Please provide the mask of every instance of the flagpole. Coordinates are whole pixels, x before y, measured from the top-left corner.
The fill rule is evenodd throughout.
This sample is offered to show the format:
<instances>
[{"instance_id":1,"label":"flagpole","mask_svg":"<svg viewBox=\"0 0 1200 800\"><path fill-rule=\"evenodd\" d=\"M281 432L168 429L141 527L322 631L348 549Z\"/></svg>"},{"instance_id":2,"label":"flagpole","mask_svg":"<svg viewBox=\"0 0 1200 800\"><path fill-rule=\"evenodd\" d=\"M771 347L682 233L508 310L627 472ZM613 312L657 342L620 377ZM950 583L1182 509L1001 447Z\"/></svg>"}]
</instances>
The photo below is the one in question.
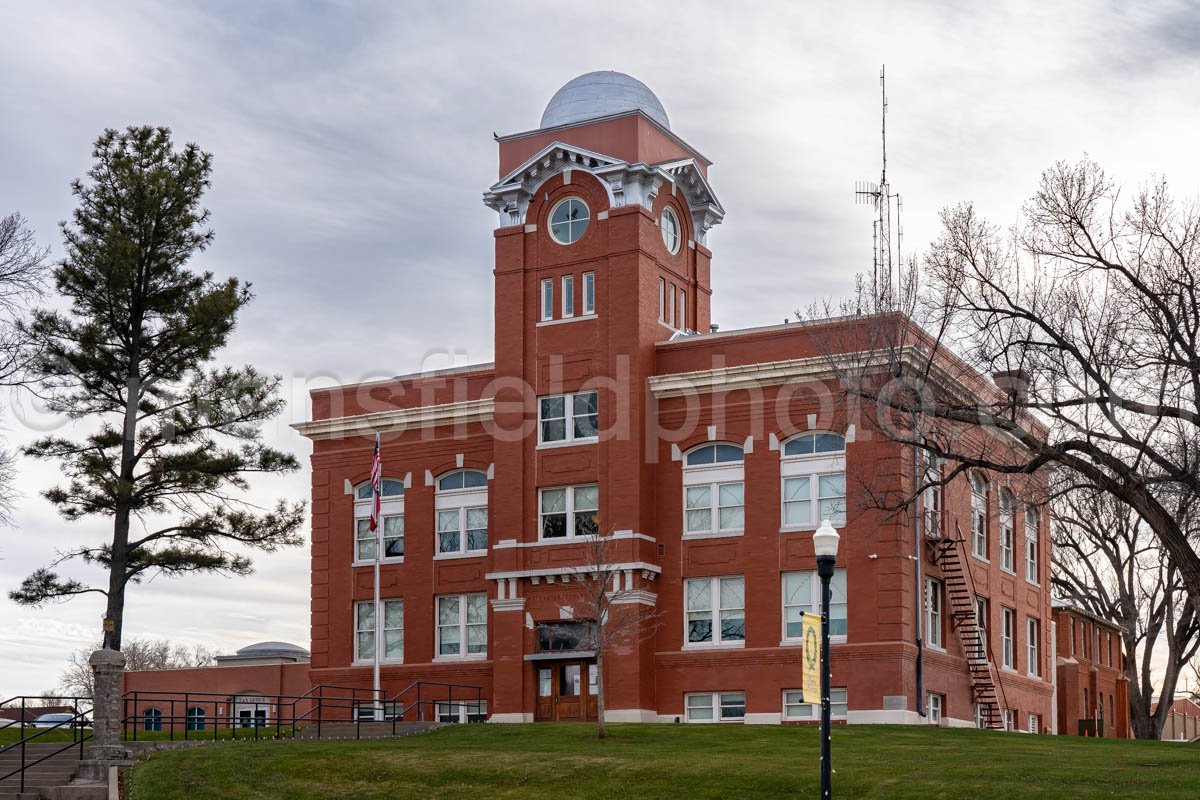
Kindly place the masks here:
<instances>
[{"instance_id":1,"label":"flagpole","mask_svg":"<svg viewBox=\"0 0 1200 800\"><path fill-rule=\"evenodd\" d=\"M373 673L373 685L374 717L376 721L382 721L382 713L380 669L380 649L384 624L380 593L380 572L382 553L382 538L383 518L380 510L375 531L376 553L374 567L374 593L373 597L375 622ZM378 482L373 488L373 492L381 493L382 475L380 437L377 432L376 450L379 455L380 465L380 477ZM374 497L372 502L379 505L379 497Z\"/></svg>"}]
</instances>

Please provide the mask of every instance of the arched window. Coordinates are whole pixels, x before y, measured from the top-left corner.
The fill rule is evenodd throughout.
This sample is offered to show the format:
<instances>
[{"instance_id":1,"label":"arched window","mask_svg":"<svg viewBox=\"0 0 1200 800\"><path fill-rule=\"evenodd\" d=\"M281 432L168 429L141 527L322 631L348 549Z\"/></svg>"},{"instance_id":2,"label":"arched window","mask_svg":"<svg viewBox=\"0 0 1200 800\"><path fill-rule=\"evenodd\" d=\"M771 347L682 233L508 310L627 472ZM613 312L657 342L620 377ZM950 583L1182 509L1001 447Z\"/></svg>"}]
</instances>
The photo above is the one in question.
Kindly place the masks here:
<instances>
[{"instance_id":1,"label":"arched window","mask_svg":"<svg viewBox=\"0 0 1200 800\"><path fill-rule=\"evenodd\" d=\"M661 232L663 241L669 253L673 255L679 252L681 241L681 228L679 220L675 212L670 206L665 206L661 216Z\"/></svg>"},{"instance_id":2,"label":"arched window","mask_svg":"<svg viewBox=\"0 0 1200 800\"><path fill-rule=\"evenodd\" d=\"M579 240L587 230L590 218L589 209L582 199L575 197L569 197L556 204L550 214L550 232L553 239L560 244L571 244Z\"/></svg>"},{"instance_id":3,"label":"arched window","mask_svg":"<svg viewBox=\"0 0 1200 800\"><path fill-rule=\"evenodd\" d=\"M488 545L488 497L486 472L468 469L450 473L438 479L436 496L437 554L447 556L458 554L481 554L486 552Z\"/></svg>"},{"instance_id":4,"label":"arched window","mask_svg":"<svg viewBox=\"0 0 1200 800\"><path fill-rule=\"evenodd\" d=\"M974 472L969 475L972 491L972 509L971 518L972 540L972 551L973 555L986 561L989 557L988 536L988 482L980 473Z\"/></svg>"},{"instance_id":5,"label":"arched window","mask_svg":"<svg viewBox=\"0 0 1200 800\"><path fill-rule=\"evenodd\" d=\"M1037 509L1032 506L1026 506L1024 518L1025 524L1025 568L1027 581L1034 584L1040 584L1039 555L1039 514Z\"/></svg>"},{"instance_id":6,"label":"arched window","mask_svg":"<svg viewBox=\"0 0 1200 800\"><path fill-rule=\"evenodd\" d=\"M381 530L378 535L382 538L383 550L382 561L402 561L404 554L404 504L405 482L400 480L384 478L381 482ZM370 529L373 500L372 486L368 481L355 489L355 563L372 562L376 559L376 533Z\"/></svg>"},{"instance_id":7,"label":"arched window","mask_svg":"<svg viewBox=\"0 0 1200 800\"><path fill-rule=\"evenodd\" d=\"M186 729L189 731L201 731L205 730L205 723L206 713L204 709L200 707L193 707L186 710Z\"/></svg>"},{"instance_id":8,"label":"arched window","mask_svg":"<svg viewBox=\"0 0 1200 800\"><path fill-rule=\"evenodd\" d=\"M152 708L145 710L143 717L144 731L162 731L162 711L158 709Z\"/></svg>"},{"instance_id":9,"label":"arched window","mask_svg":"<svg viewBox=\"0 0 1200 800\"><path fill-rule=\"evenodd\" d=\"M1001 568L1006 571L1015 572L1015 542L1014 523L1015 503L1011 492L1007 489L1002 489L999 493L999 540Z\"/></svg>"},{"instance_id":10,"label":"arched window","mask_svg":"<svg viewBox=\"0 0 1200 800\"><path fill-rule=\"evenodd\" d=\"M724 443L715 443L700 446L689 451L684 458L683 480L684 488L684 536L713 536L740 535L744 528L744 456L742 446Z\"/></svg>"},{"instance_id":11,"label":"arched window","mask_svg":"<svg viewBox=\"0 0 1200 800\"><path fill-rule=\"evenodd\" d=\"M836 525L843 525L846 519L845 438L839 434L827 432L807 432L791 438L783 444L781 462L782 496L782 528L802 530L816 528L824 518Z\"/></svg>"},{"instance_id":12,"label":"arched window","mask_svg":"<svg viewBox=\"0 0 1200 800\"><path fill-rule=\"evenodd\" d=\"M924 482L926 486L922 495L922 508L924 515L924 534L931 538L939 538L942 534L942 518L943 496L941 481L943 480L941 463L939 458L935 455L926 451L920 451L920 456L924 464Z\"/></svg>"}]
</instances>

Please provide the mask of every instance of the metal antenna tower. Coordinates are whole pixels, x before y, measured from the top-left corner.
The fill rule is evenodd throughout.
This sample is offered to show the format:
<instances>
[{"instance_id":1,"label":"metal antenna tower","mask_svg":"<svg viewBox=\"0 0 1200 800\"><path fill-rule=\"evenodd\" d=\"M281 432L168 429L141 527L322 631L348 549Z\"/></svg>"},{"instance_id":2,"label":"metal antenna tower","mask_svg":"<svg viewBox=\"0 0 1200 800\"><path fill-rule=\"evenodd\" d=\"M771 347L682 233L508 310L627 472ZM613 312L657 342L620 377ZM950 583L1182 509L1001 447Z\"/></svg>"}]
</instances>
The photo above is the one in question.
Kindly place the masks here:
<instances>
[{"instance_id":1,"label":"metal antenna tower","mask_svg":"<svg viewBox=\"0 0 1200 800\"><path fill-rule=\"evenodd\" d=\"M887 174L886 120L888 106L884 65L880 71L882 166L879 184L866 181L855 182L856 202L873 205L876 215L873 225L873 292L876 305L882 308L890 305L900 287L899 230L899 219L901 204L900 195L891 192ZM893 201L896 207L895 236L893 238Z\"/></svg>"}]
</instances>

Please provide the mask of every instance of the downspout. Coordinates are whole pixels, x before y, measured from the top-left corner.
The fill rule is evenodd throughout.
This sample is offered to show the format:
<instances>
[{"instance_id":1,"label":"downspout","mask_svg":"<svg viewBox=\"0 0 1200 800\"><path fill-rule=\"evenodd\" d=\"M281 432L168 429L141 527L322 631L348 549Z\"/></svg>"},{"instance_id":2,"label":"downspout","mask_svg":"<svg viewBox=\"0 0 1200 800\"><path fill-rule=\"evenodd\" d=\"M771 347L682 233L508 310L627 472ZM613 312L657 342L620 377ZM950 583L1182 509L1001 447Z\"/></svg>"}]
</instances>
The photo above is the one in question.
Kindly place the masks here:
<instances>
[{"instance_id":1,"label":"downspout","mask_svg":"<svg viewBox=\"0 0 1200 800\"><path fill-rule=\"evenodd\" d=\"M916 706L918 715L923 718L926 714L923 684L923 610L924 593L922 568L923 516L923 492L917 490L920 485L920 451L914 444L913 449L914 460L913 465L915 500L915 550L913 556L915 566L916 588L915 614L917 655L915 672L916 682Z\"/></svg>"},{"instance_id":2,"label":"downspout","mask_svg":"<svg viewBox=\"0 0 1200 800\"><path fill-rule=\"evenodd\" d=\"M1051 671L1052 679L1051 732L1054 736L1058 734L1058 714L1057 707L1058 685L1057 652L1057 621L1051 619Z\"/></svg>"}]
</instances>

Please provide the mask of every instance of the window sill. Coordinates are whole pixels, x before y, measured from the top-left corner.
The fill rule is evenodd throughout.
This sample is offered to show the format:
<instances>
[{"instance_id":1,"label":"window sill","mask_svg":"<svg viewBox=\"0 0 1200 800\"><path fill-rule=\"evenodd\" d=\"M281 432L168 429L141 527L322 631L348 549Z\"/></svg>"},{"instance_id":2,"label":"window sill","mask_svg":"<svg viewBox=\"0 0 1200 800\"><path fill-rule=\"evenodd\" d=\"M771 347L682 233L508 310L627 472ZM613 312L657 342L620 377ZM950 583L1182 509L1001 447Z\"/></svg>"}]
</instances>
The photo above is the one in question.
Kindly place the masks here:
<instances>
[{"instance_id":1,"label":"window sill","mask_svg":"<svg viewBox=\"0 0 1200 800\"><path fill-rule=\"evenodd\" d=\"M475 551L461 552L441 553L434 555L432 560L437 561L457 560L462 559L487 557L487 550L477 550Z\"/></svg>"},{"instance_id":2,"label":"window sill","mask_svg":"<svg viewBox=\"0 0 1200 800\"><path fill-rule=\"evenodd\" d=\"M991 564L990 559L984 556L980 556L973 551L971 553L971 558L986 564Z\"/></svg>"},{"instance_id":3,"label":"window sill","mask_svg":"<svg viewBox=\"0 0 1200 800\"><path fill-rule=\"evenodd\" d=\"M589 314L582 314L569 317L565 317L554 319L547 319L538 322L535 326L539 328L584 321L596 319L598 315L594 312Z\"/></svg>"},{"instance_id":4,"label":"window sill","mask_svg":"<svg viewBox=\"0 0 1200 800\"><path fill-rule=\"evenodd\" d=\"M1014 668L1009 666L1005 666L1001 665L1000 669L1005 672L1010 673L1016 675L1020 674L1018 670Z\"/></svg>"},{"instance_id":5,"label":"window sill","mask_svg":"<svg viewBox=\"0 0 1200 800\"><path fill-rule=\"evenodd\" d=\"M944 654L947 653L946 648L941 646L925 643L924 645L926 649L932 650L936 652Z\"/></svg>"},{"instance_id":6,"label":"window sill","mask_svg":"<svg viewBox=\"0 0 1200 800\"><path fill-rule=\"evenodd\" d=\"M681 538L683 541L735 537L740 537L744 535L744 531L716 531L692 533L684 533Z\"/></svg>"},{"instance_id":7,"label":"window sill","mask_svg":"<svg viewBox=\"0 0 1200 800\"><path fill-rule=\"evenodd\" d=\"M561 441L545 442L539 442L536 448L538 450L545 450L556 449L575 446L581 446L594 445L598 443L598 437L581 438Z\"/></svg>"},{"instance_id":8,"label":"window sill","mask_svg":"<svg viewBox=\"0 0 1200 800\"><path fill-rule=\"evenodd\" d=\"M1014 577L1018 576L1014 569L1010 569L1003 566L1000 567L1002 573Z\"/></svg>"},{"instance_id":9,"label":"window sill","mask_svg":"<svg viewBox=\"0 0 1200 800\"><path fill-rule=\"evenodd\" d=\"M380 565L387 565L404 564L404 557L397 557L395 558L387 558L379 560ZM370 567L376 565L376 560L371 559L369 560L357 560L352 563L352 567L356 568L363 567Z\"/></svg>"},{"instance_id":10,"label":"window sill","mask_svg":"<svg viewBox=\"0 0 1200 800\"><path fill-rule=\"evenodd\" d=\"M744 649L745 645L744 639L739 641L712 643L685 643L681 649L683 651L693 652L698 651L713 651L737 649Z\"/></svg>"},{"instance_id":11,"label":"window sill","mask_svg":"<svg viewBox=\"0 0 1200 800\"><path fill-rule=\"evenodd\" d=\"M785 639L780 641L779 647L800 647L804 646L804 641L800 639ZM830 645L844 644L848 642L848 635L831 635L830 640Z\"/></svg>"},{"instance_id":12,"label":"window sill","mask_svg":"<svg viewBox=\"0 0 1200 800\"><path fill-rule=\"evenodd\" d=\"M374 663L372 660L353 660L350 666L353 668L368 668L373 667ZM403 658L393 658L391 659L380 659L379 664L383 666L401 665L404 663Z\"/></svg>"},{"instance_id":13,"label":"window sill","mask_svg":"<svg viewBox=\"0 0 1200 800\"><path fill-rule=\"evenodd\" d=\"M1040 582L1026 578L1027 584L1040 590L1041 586Z\"/></svg>"},{"instance_id":14,"label":"window sill","mask_svg":"<svg viewBox=\"0 0 1200 800\"><path fill-rule=\"evenodd\" d=\"M433 658L433 663L457 663L487 661L487 653L478 653L480 654L456 655L438 655Z\"/></svg>"},{"instance_id":15,"label":"window sill","mask_svg":"<svg viewBox=\"0 0 1200 800\"><path fill-rule=\"evenodd\" d=\"M813 532L819 528L820 523L809 523L807 524L790 526L786 525L780 527L779 532L780 534L803 532ZM846 524L845 520L840 520L834 519L829 521L834 527L844 528Z\"/></svg>"}]
</instances>

